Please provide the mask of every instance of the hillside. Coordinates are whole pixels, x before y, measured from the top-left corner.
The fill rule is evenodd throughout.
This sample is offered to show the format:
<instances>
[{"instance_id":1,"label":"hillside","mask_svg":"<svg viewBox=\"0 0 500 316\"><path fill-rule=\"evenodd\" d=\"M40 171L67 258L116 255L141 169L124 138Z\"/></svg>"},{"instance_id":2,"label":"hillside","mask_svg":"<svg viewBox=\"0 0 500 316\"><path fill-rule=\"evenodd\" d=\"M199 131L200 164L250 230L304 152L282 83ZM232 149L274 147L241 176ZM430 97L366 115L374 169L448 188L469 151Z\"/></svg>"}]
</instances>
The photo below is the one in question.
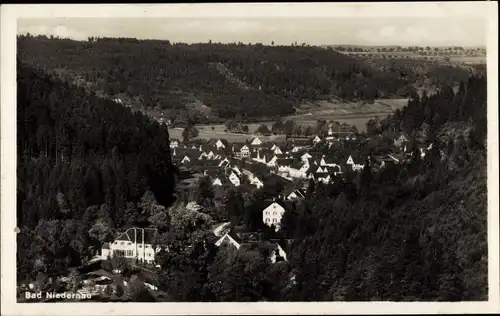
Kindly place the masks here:
<instances>
[{"instance_id":1,"label":"hillside","mask_svg":"<svg viewBox=\"0 0 500 316\"><path fill-rule=\"evenodd\" d=\"M100 94L119 98L129 105L157 113L163 111L167 117L177 118L193 100L200 105L211 108L209 116L214 118L255 117L277 117L295 113L294 108L303 102L336 99L351 101L370 101L379 98L404 97L408 95L408 83L400 77L400 72L381 71L357 59L318 47L298 46L273 46L234 44L172 44L167 41L124 39L90 39L84 43L67 39L51 39L44 37L19 36L18 41L18 56L22 62L48 70ZM207 116L201 111L190 111L190 120L197 120L196 116Z\"/></svg>"},{"instance_id":2,"label":"hillside","mask_svg":"<svg viewBox=\"0 0 500 316\"><path fill-rule=\"evenodd\" d=\"M71 266L77 266L101 247L104 238L118 228L128 225L146 225L151 221L158 223L157 211L173 202L177 169L172 165L167 128L138 113L134 113L111 101L99 98L37 70L18 63L17 82L18 157L17 182L17 221L22 233L18 234L18 281L33 278L40 272L50 277L58 275Z\"/></svg>"}]
</instances>

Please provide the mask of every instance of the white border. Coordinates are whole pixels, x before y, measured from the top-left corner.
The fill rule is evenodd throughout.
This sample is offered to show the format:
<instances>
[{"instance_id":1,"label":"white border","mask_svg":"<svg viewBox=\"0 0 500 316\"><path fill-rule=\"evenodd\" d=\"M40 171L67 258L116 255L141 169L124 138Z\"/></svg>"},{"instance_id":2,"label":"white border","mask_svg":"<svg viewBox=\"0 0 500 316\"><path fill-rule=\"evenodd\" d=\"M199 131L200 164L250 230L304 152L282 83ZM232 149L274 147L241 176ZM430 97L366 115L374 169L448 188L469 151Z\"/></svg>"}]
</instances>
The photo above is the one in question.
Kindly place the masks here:
<instances>
[{"instance_id":1,"label":"white border","mask_svg":"<svg viewBox=\"0 0 500 316\"><path fill-rule=\"evenodd\" d=\"M498 14L497 2L475 2L465 2L347 3L239 4L115 5L2 5L1 10L1 180L1 279L1 297L2 315L64 315L113 314L132 315L149 314L153 315L168 314L327 314L383 314L398 313L402 314L453 313L500 313L499 270L498 153ZM101 18L202 17L348 17L353 18L374 17L481 17L488 21L489 29L487 49L488 89L488 190L489 302L449 303L335 302L327 303L174 303L62 303L16 304L15 292L16 245L14 232L16 208L16 76L16 38L18 18L90 17Z\"/></svg>"}]
</instances>

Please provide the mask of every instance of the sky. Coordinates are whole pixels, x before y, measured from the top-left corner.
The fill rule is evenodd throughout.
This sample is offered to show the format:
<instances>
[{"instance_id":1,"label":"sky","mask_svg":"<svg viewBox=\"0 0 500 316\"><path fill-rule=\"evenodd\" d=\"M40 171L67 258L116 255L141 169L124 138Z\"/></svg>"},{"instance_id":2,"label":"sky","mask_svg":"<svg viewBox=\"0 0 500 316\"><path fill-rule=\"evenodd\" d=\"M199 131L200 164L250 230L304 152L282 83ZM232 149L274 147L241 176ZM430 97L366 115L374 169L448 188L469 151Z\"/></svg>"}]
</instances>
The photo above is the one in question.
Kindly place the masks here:
<instances>
[{"instance_id":1,"label":"sky","mask_svg":"<svg viewBox=\"0 0 500 316\"><path fill-rule=\"evenodd\" d=\"M216 17L191 17L111 18L94 17L84 18L75 17L67 18L19 18L17 28L18 34L30 33L34 35L41 34L85 40L90 36L107 37L134 37L140 39L157 39L188 43L199 42L236 42L269 44L274 41L275 45L287 45L295 42L313 45L352 45L451 46L485 46L487 41L487 26L484 18L476 16L468 16L463 15L439 15L432 17L390 17L366 17L349 18L344 16L318 17L283 16L279 17L230 17L226 16Z\"/></svg>"}]
</instances>

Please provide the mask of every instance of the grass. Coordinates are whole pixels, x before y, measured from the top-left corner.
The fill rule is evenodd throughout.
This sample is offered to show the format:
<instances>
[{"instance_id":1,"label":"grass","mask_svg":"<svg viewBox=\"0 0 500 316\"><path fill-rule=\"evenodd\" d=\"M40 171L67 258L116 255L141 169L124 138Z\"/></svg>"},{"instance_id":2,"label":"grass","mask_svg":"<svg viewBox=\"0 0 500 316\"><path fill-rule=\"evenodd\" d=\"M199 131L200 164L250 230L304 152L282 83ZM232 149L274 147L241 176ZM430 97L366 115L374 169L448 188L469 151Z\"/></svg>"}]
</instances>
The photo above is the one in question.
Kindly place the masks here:
<instances>
[{"instance_id":1,"label":"grass","mask_svg":"<svg viewBox=\"0 0 500 316\"><path fill-rule=\"evenodd\" d=\"M296 115L283 118L283 122L290 119L301 125L315 125L318 120L336 121L356 126L359 132L366 130L366 123L377 116L384 117L401 108L407 104L407 99L380 99L371 104L355 102L321 102L301 105ZM244 142L253 137L253 134L261 124L266 124L270 130L275 121L262 121L257 123L252 123L246 124L249 128L249 134L230 133L223 131L226 129L224 124L204 125L196 125L199 132L198 138L203 138L207 139L214 138L223 138L230 142ZM272 136L258 136L263 141L272 141L279 142L285 140L285 135L274 135ZM182 139L182 129L173 128L169 130L170 136L172 138Z\"/></svg>"}]
</instances>

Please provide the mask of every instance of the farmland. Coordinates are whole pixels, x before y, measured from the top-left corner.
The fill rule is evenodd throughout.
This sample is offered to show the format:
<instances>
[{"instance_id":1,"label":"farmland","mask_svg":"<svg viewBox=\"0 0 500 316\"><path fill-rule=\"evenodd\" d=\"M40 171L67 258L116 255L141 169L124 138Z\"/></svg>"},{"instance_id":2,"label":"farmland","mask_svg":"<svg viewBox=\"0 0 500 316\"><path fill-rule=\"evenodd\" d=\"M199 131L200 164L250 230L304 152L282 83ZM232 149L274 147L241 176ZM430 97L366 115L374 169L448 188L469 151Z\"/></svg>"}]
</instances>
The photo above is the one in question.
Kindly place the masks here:
<instances>
[{"instance_id":1,"label":"farmland","mask_svg":"<svg viewBox=\"0 0 500 316\"><path fill-rule=\"evenodd\" d=\"M380 117L385 116L406 105L408 99L382 99L376 101L372 104L368 104L341 102L323 102L311 104L303 104L297 110L297 115L284 117L282 121L292 120L301 125L313 125L319 120L335 121L355 126L359 132L364 131L369 120L378 116ZM242 142L248 139L257 129L261 124L265 124L270 128L276 122L267 120L254 123L244 124L249 127L249 133L247 134L225 132L226 128L224 124L200 125L195 125L199 132L198 138L223 138L229 141L236 142ZM182 139L182 128L173 128L169 130L170 137ZM272 135L270 136L262 136L263 140L268 141L279 141L283 139L284 135Z\"/></svg>"}]
</instances>

